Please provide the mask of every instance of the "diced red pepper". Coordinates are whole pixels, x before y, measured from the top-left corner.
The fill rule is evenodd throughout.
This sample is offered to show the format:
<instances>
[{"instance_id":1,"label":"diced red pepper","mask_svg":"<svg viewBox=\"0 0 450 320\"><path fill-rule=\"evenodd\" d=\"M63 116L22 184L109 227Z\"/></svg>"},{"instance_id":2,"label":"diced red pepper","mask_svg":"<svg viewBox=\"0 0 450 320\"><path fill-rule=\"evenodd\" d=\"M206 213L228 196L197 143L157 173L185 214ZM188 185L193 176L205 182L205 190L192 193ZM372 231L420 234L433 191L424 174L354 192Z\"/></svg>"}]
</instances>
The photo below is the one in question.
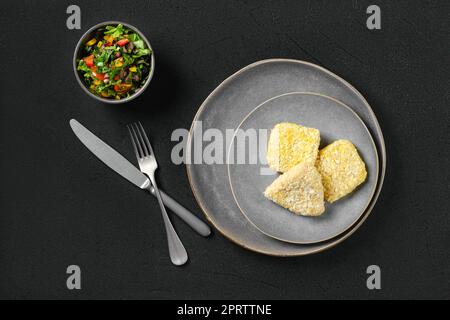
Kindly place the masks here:
<instances>
[{"instance_id":1,"label":"diced red pepper","mask_svg":"<svg viewBox=\"0 0 450 320\"><path fill-rule=\"evenodd\" d=\"M132 86L132 84L124 83L122 83L118 85L114 85L114 90L120 94L123 94L130 90Z\"/></svg>"},{"instance_id":2,"label":"diced red pepper","mask_svg":"<svg viewBox=\"0 0 450 320\"><path fill-rule=\"evenodd\" d=\"M93 76L97 78L98 79L103 81L105 78L105 73L99 73L95 72L97 71L97 66L93 65L95 66L91 66L90 68L92 71Z\"/></svg>"},{"instance_id":3,"label":"diced red pepper","mask_svg":"<svg viewBox=\"0 0 450 320\"><path fill-rule=\"evenodd\" d=\"M114 78L115 82L116 81L120 79L120 75L116 75Z\"/></svg>"},{"instance_id":4,"label":"diced red pepper","mask_svg":"<svg viewBox=\"0 0 450 320\"><path fill-rule=\"evenodd\" d=\"M103 81L105 78L105 74L103 73L98 73L94 72L93 74L94 74L96 78Z\"/></svg>"},{"instance_id":5,"label":"diced red pepper","mask_svg":"<svg viewBox=\"0 0 450 320\"><path fill-rule=\"evenodd\" d=\"M117 45L121 46L121 47L127 44L128 42L129 44L129 40L125 38L126 39L122 39L118 41L117 40Z\"/></svg>"},{"instance_id":6,"label":"diced red pepper","mask_svg":"<svg viewBox=\"0 0 450 320\"><path fill-rule=\"evenodd\" d=\"M83 60L88 67L90 67L94 66L94 55L89 55L91 56L88 56L84 58L83 59Z\"/></svg>"}]
</instances>

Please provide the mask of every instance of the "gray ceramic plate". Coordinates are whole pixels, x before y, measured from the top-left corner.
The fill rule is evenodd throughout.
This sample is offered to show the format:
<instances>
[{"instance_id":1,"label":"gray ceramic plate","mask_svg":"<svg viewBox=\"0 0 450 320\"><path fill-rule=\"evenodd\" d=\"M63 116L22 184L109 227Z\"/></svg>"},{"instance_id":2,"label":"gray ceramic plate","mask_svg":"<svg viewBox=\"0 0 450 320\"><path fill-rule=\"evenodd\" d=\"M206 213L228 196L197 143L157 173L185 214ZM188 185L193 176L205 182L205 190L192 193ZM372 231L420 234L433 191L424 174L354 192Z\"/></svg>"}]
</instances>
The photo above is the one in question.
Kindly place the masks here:
<instances>
[{"instance_id":1,"label":"gray ceramic plate","mask_svg":"<svg viewBox=\"0 0 450 320\"><path fill-rule=\"evenodd\" d=\"M332 204L326 204L326 212L319 217L310 217L298 216L292 213L264 197L263 192L279 175L267 168L266 154L267 142L261 137L261 141L255 141L253 149L242 143L236 143L237 139L235 134L230 147L234 152L228 152L228 167L229 179L232 192L238 206L250 222L262 232L276 239L288 242L305 244L325 241L337 236L353 225L365 211L373 196L378 181L378 158L377 151L371 136L363 122L349 107L334 99L326 96L313 93L288 93L270 99L257 107L244 118L238 128L247 133L256 132L269 132L279 122L291 122L319 129L321 134L321 148L338 139L346 139L352 141L365 162L368 173L368 179L361 186L350 195ZM242 158L247 160L242 164L236 163L238 146ZM260 157L254 157L254 162L250 163L250 153Z\"/></svg>"},{"instance_id":2,"label":"gray ceramic plate","mask_svg":"<svg viewBox=\"0 0 450 320\"><path fill-rule=\"evenodd\" d=\"M318 92L335 98L352 108L365 123L375 141L380 159L380 173L376 191L364 215L348 230L334 239L316 244L302 245L279 241L262 233L243 216L233 198L229 184L226 164L186 164L188 178L196 200L210 222L220 233L235 243L249 250L265 254L279 256L298 256L319 252L332 247L349 237L367 218L377 199L384 179L386 155L383 136L377 120L370 106L361 94L352 86L344 80L331 72L319 66L303 61L283 59L270 59L254 63L238 71L220 84L206 99L200 107L193 121L187 143L187 157L191 153L194 141L193 137L212 127L223 132L227 129L235 130L243 118L257 106L272 97L290 92ZM224 148L224 154L229 147L228 143Z\"/></svg>"}]
</instances>

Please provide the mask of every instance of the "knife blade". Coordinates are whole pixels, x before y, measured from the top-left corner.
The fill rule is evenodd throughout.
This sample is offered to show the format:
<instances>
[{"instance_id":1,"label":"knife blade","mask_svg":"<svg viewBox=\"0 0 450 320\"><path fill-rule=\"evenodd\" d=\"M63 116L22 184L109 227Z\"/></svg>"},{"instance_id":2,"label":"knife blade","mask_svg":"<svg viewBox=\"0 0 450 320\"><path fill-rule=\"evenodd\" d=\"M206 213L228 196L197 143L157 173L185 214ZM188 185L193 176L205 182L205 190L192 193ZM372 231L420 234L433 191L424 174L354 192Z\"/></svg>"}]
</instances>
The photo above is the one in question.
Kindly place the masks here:
<instances>
[{"instance_id":1,"label":"knife blade","mask_svg":"<svg viewBox=\"0 0 450 320\"><path fill-rule=\"evenodd\" d=\"M96 156L109 167L135 185L142 189L148 188L150 184L149 178L145 175L120 154L96 136L75 119L70 119L70 125L73 131L80 141Z\"/></svg>"},{"instance_id":2,"label":"knife blade","mask_svg":"<svg viewBox=\"0 0 450 320\"><path fill-rule=\"evenodd\" d=\"M75 119L70 119L70 125L74 133L78 138L93 154L110 168L139 188L148 190L155 197L154 190L148 177L144 174L119 153L95 135ZM176 214L193 229L201 235L207 237L211 232L209 226L188 210L182 206L168 195L161 191L161 196L164 204Z\"/></svg>"}]
</instances>

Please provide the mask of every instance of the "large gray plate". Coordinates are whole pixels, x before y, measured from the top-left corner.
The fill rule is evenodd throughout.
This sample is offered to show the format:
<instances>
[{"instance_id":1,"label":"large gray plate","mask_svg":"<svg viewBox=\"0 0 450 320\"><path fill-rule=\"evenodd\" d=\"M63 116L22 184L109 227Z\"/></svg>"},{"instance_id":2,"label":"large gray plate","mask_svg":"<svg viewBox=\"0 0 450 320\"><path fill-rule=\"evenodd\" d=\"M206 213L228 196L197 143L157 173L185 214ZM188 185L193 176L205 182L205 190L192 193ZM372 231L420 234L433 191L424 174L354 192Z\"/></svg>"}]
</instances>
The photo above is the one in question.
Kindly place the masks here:
<instances>
[{"instance_id":1,"label":"large gray plate","mask_svg":"<svg viewBox=\"0 0 450 320\"><path fill-rule=\"evenodd\" d=\"M195 197L207 218L220 233L237 244L253 251L270 255L283 256L296 256L309 254L322 251L334 246L350 236L366 219L373 207L378 197L384 179L386 158L384 140L377 120L371 108L361 94L353 87L340 77L321 67L304 61L281 59L270 59L254 63L240 70L221 83L206 99L200 107L193 121L187 143L187 152L188 158L193 146L194 136L209 128L216 128L223 132L227 129L236 129L243 118L258 105L272 97L290 92L315 92L324 94L335 98L352 108L361 118L369 129L376 144L380 160L380 172L377 188L370 204L365 213L352 228L334 239L316 244L305 245L293 244L276 240L262 233L243 216L233 198L229 184L226 164L215 165L187 163L186 167L189 181ZM224 148L225 152L229 147L228 143Z\"/></svg>"},{"instance_id":2,"label":"large gray plate","mask_svg":"<svg viewBox=\"0 0 450 320\"><path fill-rule=\"evenodd\" d=\"M237 143L236 134L230 147L235 152L229 152L228 165L229 178L232 192L238 206L251 223L262 232L276 239L288 242L305 244L321 242L337 236L353 225L365 211L371 200L377 184L378 176L378 157L375 145L365 125L355 112L340 102L332 98L314 93L288 93L270 99L257 107L245 117L239 126L240 132L268 132L279 122L291 122L319 129L321 134L321 148L338 139L347 139L354 143L365 162L368 173L368 178L358 189L350 195L332 204L326 204L326 212L318 217L307 217L295 215L264 197L263 191L279 176L267 168L266 153L267 149L265 141L255 141L252 149L244 143ZM235 156L240 151L244 163L238 163ZM251 154L260 156L253 158L253 162L249 161Z\"/></svg>"}]
</instances>

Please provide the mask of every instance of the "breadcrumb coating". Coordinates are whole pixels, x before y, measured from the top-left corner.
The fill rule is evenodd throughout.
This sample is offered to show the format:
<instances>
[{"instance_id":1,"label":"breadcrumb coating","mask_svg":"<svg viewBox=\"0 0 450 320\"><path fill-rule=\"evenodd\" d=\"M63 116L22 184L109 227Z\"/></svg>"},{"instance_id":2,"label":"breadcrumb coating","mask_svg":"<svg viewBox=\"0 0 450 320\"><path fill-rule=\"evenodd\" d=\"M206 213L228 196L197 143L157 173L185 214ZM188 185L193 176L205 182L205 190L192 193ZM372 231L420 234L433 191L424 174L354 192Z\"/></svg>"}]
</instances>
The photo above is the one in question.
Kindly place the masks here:
<instances>
[{"instance_id":1,"label":"breadcrumb coating","mask_svg":"<svg viewBox=\"0 0 450 320\"><path fill-rule=\"evenodd\" d=\"M367 176L367 173L365 164L359 155L355 146L349 140L337 140L319 151L316 166L322 177L322 182L324 189L324 194L325 198L328 202L332 203L349 194L358 186L364 182Z\"/></svg>"},{"instance_id":2,"label":"breadcrumb coating","mask_svg":"<svg viewBox=\"0 0 450 320\"><path fill-rule=\"evenodd\" d=\"M269 139L267 154L267 160L270 168L276 171L284 173L299 163L303 163L314 164L317 158L320 141L320 133L318 129L305 127L292 123L285 122L277 124L272 130Z\"/></svg>"},{"instance_id":3,"label":"breadcrumb coating","mask_svg":"<svg viewBox=\"0 0 450 320\"><path fill-rule=\"evenodd\" d=\"M324 202L324 192L321 180L321 176L313 164L307 163L300 163L292 168L287 172L278 177L273 183L266 188L264 195L269 199L283 207L298 215L309 216L319 216L325 211Z\"/></svg>"}]
</instances>

